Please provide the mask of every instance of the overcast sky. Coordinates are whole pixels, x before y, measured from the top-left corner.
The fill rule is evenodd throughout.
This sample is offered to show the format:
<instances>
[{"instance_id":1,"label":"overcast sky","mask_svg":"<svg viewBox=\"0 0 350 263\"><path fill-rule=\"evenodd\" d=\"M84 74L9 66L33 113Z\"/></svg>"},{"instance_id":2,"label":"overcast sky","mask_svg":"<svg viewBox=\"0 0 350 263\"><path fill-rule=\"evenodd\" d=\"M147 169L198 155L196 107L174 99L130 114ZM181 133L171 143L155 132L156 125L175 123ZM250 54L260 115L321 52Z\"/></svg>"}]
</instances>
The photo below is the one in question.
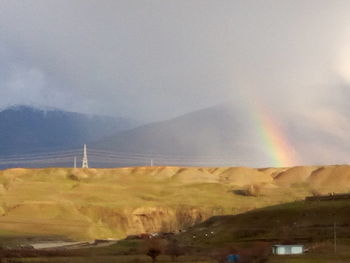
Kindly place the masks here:
<instances>
[{"instance_id":1,"label":"overcast sky","mask_svg":"<svg viewBox=\"0 0 350 263\"><path fill-rule=\"evenodd\" d=\"M195 0L40 0L26 1L0 0L0 107L15 104L32 104L62 108L68 110L131 117L145 122L170 118L197 109L226 102L233 98L249 99L252 95L264 104L287 112L295 111L299 114L319 114L331 110L337 117L347 106L347 83L350 79L350 1L308 0L273 1Z\"/></svg>"}]
</instances>

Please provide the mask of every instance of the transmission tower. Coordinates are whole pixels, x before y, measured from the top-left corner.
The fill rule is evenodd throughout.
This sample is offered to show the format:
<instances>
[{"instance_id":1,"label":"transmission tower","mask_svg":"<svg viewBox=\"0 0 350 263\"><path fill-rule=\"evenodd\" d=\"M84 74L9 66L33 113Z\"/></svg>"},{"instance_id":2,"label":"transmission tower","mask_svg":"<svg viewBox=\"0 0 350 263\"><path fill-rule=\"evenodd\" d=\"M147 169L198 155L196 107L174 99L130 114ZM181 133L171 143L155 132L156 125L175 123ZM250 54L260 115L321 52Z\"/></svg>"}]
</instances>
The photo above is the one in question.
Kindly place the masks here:
<instances>
[{"instance_id":1,"label":"transmission tower","mask_svg":"<svg viewBox=\"0 0 350 263\"><path fill-rule=\"evenodd\" d=\"M89 168L88 165L87 149L86 144L84 144L84 150L82 162L82 168Z\"/></svg>"}]
</instances>

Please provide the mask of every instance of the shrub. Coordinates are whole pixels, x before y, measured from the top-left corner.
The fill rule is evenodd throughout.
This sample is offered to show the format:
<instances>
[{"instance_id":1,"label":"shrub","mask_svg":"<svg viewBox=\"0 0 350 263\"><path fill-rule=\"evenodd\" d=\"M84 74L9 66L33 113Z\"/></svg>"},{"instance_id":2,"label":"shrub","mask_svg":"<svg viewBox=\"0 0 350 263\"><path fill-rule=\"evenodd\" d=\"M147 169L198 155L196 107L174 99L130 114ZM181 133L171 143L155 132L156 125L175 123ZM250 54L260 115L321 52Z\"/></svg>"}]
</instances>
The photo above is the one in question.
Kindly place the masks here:
<instances>
[{"instance_id":1,"label":"shrub","mask_svg":"<svg viewBox=\"0 0 350 263\"><path fill-rule=\"evenodd\" d=\"M141 252L144 253L151 258L153 263L157 261L157 257L161 254L164 253L165 248L167 243L166 240L158 238L153 239L145 240L141 248Z\"/></svg>"}]
</instances>

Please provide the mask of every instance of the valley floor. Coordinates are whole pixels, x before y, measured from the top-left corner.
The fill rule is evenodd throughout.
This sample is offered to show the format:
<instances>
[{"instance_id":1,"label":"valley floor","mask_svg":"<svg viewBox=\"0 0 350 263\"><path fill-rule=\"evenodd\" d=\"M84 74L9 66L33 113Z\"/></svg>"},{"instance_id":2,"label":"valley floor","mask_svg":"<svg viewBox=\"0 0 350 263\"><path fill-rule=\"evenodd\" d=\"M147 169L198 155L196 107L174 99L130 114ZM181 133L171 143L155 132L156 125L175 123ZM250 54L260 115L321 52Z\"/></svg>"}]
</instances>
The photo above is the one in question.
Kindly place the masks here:
<instances>
[{"instance_id":1,"label":"valley floor","mask_svg":"<svg viewBox=\"0 0 350 263\"><path fill-rule=\"evenodd\" d=\"M135 256L109 256L87 257L77 257L69 258L65 257L43 258L29 258L5 260L0 262L23 263L117 263L144 263L151 262L151 258L141 255L137 255ZM350 263L350 255L331 255L325 254L319 255L309 254L311 255L295 256L273 256L265 263ZM176 260L177 261L173 261L168 257L161 257L157 262L161 263L165 262L170 263L174 262L189 263L216 263L217 261L212 259L188 257L182 257Z\"/></svg>"},{"instance_id":2,"label":"valley floor","mask_svg":"<svg viewBox=\"0 0 350 263\"><path fill-rule=\"evenodd\" d=\"M121 244L115 244L108 247L104 247L87 249L80 249L74 250L73 254L70 256L64 252L60 251L60 255L56 256L53 254L49 256L43 257L39 255L19 258L20 257L3 258L0 262L3 263L117 263L145 263L152 262L150 257L137 251L138 247L143 244L139 242L121 242ZM337 253L334 253L332 246L325 246L319 249L302 255L292 256L278 256L270 255L265 263L350 263L350 239L344 239L340 241ZM168 255L163 254L159 256L157 262L162 263L180 262L183 263L222 263L215 258L212 258L209 249L206 253L206 248L202 248L202 250L198 253L183 255L174 260ZM257 263L260 261L253 261Z\"/></svg>"}]
</instances>

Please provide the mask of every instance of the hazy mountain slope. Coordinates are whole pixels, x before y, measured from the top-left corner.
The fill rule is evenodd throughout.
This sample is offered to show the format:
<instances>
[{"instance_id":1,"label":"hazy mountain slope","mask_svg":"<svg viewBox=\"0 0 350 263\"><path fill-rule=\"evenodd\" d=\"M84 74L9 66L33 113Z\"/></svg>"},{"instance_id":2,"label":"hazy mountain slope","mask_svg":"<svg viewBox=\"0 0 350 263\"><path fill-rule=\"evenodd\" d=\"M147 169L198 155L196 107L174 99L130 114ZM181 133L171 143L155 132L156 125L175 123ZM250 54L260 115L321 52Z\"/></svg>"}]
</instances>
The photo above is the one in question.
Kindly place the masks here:
<instances>
[{"instance_id":1,"label":"hazy mountain slope","mask_svg":"<svg viewBox=\"0 0 350 263\"><path fill-rule=\"evenodd\" d=\"M146 167L107 169L75 169L60 168L38 169L12 169L0 171L0 231L8 233L43 235L62 235L77 239L103 238L113 237L121 238L127 235L145 232L170 231L185 228L205 220L214 215L236 214L261 207L303 199L315 190L326 193L331 192L348 192L350 188L350 166L326 166L322 167L305 167L270 169L257 169L241 167L223 168ZM255 188L255 196L246 195L241 190ZM297 177L301 172L303 176Z\"/></svg>"},{"instance_id":2,"label":"hazy mountain slope","mask_svg":"<svg viewBox=\"0 0 350 263\"><path fill-rule=\"evenodd\" d=\"M154 123L140 127L108 137L97 143L93 147L129 153L140 153L154 158L156 164L165 165L196 165L200 166L207 165L251 165L267 159L258 142L258 136L253 128L253 124L248 120L243 118L245 115L240 107L227 107L222 105L197 111L166 121ZM141 164L136 162L131 164Z\"/></svg>"},{"instance_id":3,"label":"hazy mountain slope","mask_svg":"<svg viewBox=\"0 0 350 263\"><path fill-rule=\"evenodd\" d=\"M155 164L163 165L224 166L241 165L254 167L283 166L289 159L289 165L310 165L348 163L350 148L350 140L346 133L348 126L347 116L342 116L342 122L333 121L328 125L332 116L322 122L322 114L298 114L294 112L268 112L253 112L242 102L238 101L229 105L221 105L196 111L167 121L153 123L107 137L92 146L98 148L127 153L134 155L146 156L148 160L144 160L125 162L125 165L144 165L149 163L149 159L154 159ZM334 116L335 121L340 118Z\"/></svg>"},{"instance_id":4,"label":"hazy mountain slope","mask_svg":"<svg viewBox=\"0 0 350 263\"><path fill-rule=\"evenodd\" d=\"M54 109L43 110L25 106L16 106L0 111L0 155L13 154L40 151L48 151L59 148L66 148L70 149L73 147L80 146L84 143L97 140L113 133L135 127L135 123L133 121L121 118L114 118L102 116L91 116L78 113L67 112Z\"/></svg>"}]
</instances>

